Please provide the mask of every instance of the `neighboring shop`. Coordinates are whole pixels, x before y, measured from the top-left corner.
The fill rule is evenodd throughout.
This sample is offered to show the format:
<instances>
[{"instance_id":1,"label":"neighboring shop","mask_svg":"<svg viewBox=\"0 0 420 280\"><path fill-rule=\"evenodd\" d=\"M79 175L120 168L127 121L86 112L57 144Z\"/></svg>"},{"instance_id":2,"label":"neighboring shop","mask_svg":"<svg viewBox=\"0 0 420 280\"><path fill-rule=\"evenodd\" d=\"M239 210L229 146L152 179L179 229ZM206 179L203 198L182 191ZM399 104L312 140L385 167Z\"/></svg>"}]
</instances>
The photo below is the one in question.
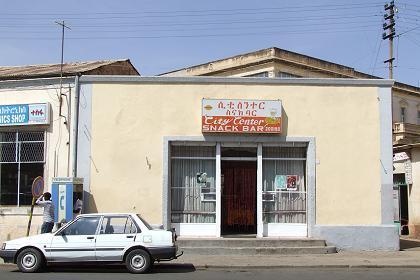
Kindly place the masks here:
<instances>
[{"instance_id":1,"label":"neighboring shop","mask_svg":"<svg viewBox=\"0 0 420 280\"><path fill-rule=\"evenodd\" d=\"M29 210L32 203L32 194L31 190L34 179L39 176L45 178L45 189L49 191L52 177L65 176L71 172L69 168L69 144L70 140L69 111L68 106L64 106L59 110L60 101L59 94L60 83L59 79L42 79L35 81L5 81L0 84L0 206L0 238L3 240L21 236L26 232ZM42 209L36 208L32 226L32 234L40 231ZM62 90L62 94L68 96L74 89L74 78L61 80L65 86Z\"/></svg>"},{"instance_id":2,"label":"neighboring shop","mask_svg":"<svg viewBox=\"0 0 420 280\"><path fill-rule=\"evenodd\" d=\"M330 79L301 79L287 80L232 78L102 77L81 77L77 149L77 177L84 178L84 187L89 196L85 202L90 212L138 212L153 223L176 228L179 236L212 237L234 236L322 238L341 248L358 249L395 250L399 248L398 228L393 224L391 82L386 80Z\"/></svg>"}]
</instances>

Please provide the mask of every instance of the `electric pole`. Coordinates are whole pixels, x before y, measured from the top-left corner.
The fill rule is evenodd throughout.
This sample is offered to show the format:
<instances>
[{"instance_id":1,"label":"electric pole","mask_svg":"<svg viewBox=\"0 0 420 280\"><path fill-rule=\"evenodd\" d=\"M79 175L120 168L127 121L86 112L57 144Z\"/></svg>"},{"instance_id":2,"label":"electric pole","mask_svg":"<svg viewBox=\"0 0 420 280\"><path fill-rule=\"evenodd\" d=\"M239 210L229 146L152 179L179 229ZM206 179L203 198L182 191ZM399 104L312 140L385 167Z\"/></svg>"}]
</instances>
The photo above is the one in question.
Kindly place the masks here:
<instances>
[{"instance_id":1,"label":"electric pole","mask_svg":"<svg viewBox=\"0 0 420 280\"><path fill-rule=\"evenodd\" d=\"M62 28L61 47L61 54L60 73L60 78L59 101L59 116L62 116L61 112L62 98L62 86L63 70L63 66L64 48L65 27L66 28L70 30L70 27L66 26L64 21L60 22L56 21L55 23L61 26Z\"/></svg>"},{"instance_id":2,"label":"electric pole","mask_svg":"<svg viewBox=\"0 0 420 280\"><path fill-rule=\"evenodd\" d=\"M389 41L389 59L385 60L384 63L388 63L389 71L389 79L393 79L393 62L395 59L393 56L393 40L395 36L395 22L394 18L395 10L395 5L393 0L389 4L385 4L384 6L385 12L384 17L385 21L383 25L383 28L385 31L382 36L383 41L384 40L388 39Z\"/></svg>"}]
</instances>

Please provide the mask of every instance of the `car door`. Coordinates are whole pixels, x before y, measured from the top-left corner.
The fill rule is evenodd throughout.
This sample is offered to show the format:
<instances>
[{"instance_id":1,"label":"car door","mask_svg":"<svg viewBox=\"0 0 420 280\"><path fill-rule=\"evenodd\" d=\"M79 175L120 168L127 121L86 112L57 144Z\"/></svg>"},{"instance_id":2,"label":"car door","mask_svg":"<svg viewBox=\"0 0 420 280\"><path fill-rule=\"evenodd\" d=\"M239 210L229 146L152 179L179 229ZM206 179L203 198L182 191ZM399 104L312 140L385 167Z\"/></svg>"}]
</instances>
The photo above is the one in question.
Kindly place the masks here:
<instances>
[{"instance_id":1,"label":"car door","mask_svg":"<svg viewBox=\"0 0 420 280\"><path fill-rule=\"evenodd\" d=\"M138 226L135 223L128 215L104 215L96 241L96 259L99 261L121 261L122 259L125 248L130 247L135 241L136 235L139 230Z\"/></svg>"},{"instance_id":2,"label":"car door","mask_svg":"<svg viewBox=\"0 0 420 280\"><path fill-rule=\"evenodd\" d=\"M54 262L70 262L91 261L95 261L95 245L99 222L100 222L102 216L81 216L72 223L70 225L59 231L53 236L50 247L45 249L49 254L49 261Z\"/></svg>"}]
</instances>

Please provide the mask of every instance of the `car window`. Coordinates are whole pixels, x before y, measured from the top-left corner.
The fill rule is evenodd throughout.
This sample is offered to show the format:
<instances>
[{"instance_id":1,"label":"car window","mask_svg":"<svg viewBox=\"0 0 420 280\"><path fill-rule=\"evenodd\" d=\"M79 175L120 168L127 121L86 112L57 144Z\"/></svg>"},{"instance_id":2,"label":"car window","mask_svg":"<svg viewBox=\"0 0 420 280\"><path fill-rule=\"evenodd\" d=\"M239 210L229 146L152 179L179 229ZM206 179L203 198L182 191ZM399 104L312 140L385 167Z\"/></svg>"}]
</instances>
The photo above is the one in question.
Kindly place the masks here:
<instances>
[{"instance_id":1,"label":"car window","mask_svg":"<svg viewBox=\"0 0 420 280\"><path fill-rule=\"evenodd\" d=\"M102 223L101 227L100 234L130 234L135 233L137 232L136 227L136 226L133 222L129 217L115 217L105 216Z\"/></svg>"},{"instance_id":2,"label":"car window","mask_svg":"<svg viewBox=\"0 0 420 280\"><path fill-rule=\"evenodd\" d=\"M78 219L73 223L62 231L63 236L64 235L95 235L98 225L100 218L101 217L82 217Z\"/></svg>"}]
</instances>

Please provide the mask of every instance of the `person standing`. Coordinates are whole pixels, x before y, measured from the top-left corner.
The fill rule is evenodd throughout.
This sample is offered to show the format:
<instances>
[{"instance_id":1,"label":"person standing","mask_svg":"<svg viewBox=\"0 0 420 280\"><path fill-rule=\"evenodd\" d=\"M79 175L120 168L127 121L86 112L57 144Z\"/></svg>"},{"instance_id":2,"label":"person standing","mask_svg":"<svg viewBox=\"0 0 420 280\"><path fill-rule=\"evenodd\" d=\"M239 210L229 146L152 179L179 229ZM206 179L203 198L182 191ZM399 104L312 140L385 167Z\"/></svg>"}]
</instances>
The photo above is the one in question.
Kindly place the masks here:
<instances>
[{"instance_id":1,"label":"person standing","mask_svg":"<svg viewBox=\"0 0 420 280\"><path fill-rule=\"evenodd\" d=\"M41 229L41 234L46 233L51 233L54 225L54 206L51 200L51 193L47 192L46 192L44 194L37 199L36 204L41 206L44 208L43 213L43 223Z\"/></svg>"}]
</instances>

